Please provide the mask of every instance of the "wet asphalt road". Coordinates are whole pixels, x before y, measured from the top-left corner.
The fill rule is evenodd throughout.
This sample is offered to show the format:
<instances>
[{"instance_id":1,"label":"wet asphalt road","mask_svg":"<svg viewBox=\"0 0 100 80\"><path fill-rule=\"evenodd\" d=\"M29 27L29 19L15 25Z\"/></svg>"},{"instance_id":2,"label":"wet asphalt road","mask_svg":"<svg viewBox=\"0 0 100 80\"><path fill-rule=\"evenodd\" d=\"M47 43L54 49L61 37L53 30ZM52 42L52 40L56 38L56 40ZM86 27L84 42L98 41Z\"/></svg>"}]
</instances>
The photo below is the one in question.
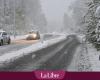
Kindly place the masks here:
<instances>
[{"instance_id":1,"label":"wet asphalt road","mask_svg":"<svg viewBox=\"0 0 100 80\"><path fill-rule=\"evenodd\" d=\"M69 36L68 37L68 38L62 46L62 49L61 50L57 52L57 54L52 57L45 62L37 68L40 70L67 70L68 66L71 64L73 57L75 54L76 50L80 43L78 41L76 36L71 35Z\"/></svg>"},{"instance_id":2,"label":"wet asphalt road","mask_svg":"<svg viewBox=\"0 0 100 80\"><path fill-rule=\"evenodd\" d=\"M67 69L70 65L71 64L74 57L73 57L76 53L77 47L79 47L80 43L75 35L70 35L66 38L67 39L63 41L58 44L56 44L52 46L42 49L44 50L40 50L36 52L35 52L28 56L24 57L25 58L18 60L20 61L14 62L17 64L8 67L4 69L1 70L10 71L26 71L41 70L67 70ZM32 57L32 56L34 53L35 57Z\"/></svg>"}]
</instances>

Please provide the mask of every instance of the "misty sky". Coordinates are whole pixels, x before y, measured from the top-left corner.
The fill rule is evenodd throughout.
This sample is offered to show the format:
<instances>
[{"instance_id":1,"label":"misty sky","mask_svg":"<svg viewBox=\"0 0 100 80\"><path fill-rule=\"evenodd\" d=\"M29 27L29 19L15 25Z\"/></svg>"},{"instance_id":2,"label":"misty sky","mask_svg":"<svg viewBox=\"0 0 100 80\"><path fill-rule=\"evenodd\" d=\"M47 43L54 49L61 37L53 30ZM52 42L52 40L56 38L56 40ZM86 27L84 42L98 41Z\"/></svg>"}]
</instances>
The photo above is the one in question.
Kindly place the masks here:
<instances>
[{"instance_id":1,"label":"misty sky","mask_svg":"<svg viewBox=\"0 0 100 80\"><path fill-rule=\"evenodd\" d=\"M67 13L67 9L68 7L71 3L72 2L75 0L41 0L42 9L45 14L48 21L50 25L53 24L55 26L62 26L63 22L62 23L63 20L63 16L66 11ZM58 25L58 23L59 23L59 24Z\"/></svg>"},{"instance_id":2,"label":"misty sky","mask_svg":"<svg viewBox=\"0 0 100 80\"><path fill-rule=\"evenodd\" d=\"M41 0L42 7L43 11L48 19L50 20L54 19L52 20L57 20L61 19L64 13L65 11L66 13L67 8L73 0Z\"/></svg>"}]
</instances>

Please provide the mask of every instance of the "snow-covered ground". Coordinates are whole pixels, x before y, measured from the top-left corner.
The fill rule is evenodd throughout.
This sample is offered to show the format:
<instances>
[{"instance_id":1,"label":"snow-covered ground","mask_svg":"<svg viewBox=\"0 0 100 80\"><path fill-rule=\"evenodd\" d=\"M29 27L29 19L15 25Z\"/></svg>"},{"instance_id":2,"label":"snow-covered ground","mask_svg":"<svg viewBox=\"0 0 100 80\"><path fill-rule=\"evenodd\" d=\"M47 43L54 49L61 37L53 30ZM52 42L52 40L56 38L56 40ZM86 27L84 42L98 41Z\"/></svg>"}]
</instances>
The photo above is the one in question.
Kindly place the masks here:
<instances>
[{"instance_id":1,"label":"snow-covered ground","mask_svg":"<svg viewBox=\"0 0 100 80\"><path fill-rule=\"evenodd\" d=\"M92 71L100 71L100 62L99 58L100 54L100 51L98 51L94 48L92 44L87 44L88 51L88 55L90 60Z\"/></svg>"},{"instance_id":2,"label":"snow-covered ground","mask_svg":"<svg viewBox=\"0 0 100 80\"><path fill-rule=\"evenodd\" d=\"M52 45L61 41L65 39L67 37L63 36L61 36L50 40L48 40L41 42L41 41L30 46L26 48L21 49L17 51L10 52L1 56L0 57L0 62L1 64L0 65L3 66L4 63L9 63L15 61L15 60L20 58L21 57L26 56L24 55L29 55L29 53L31 53L35 51L37 51L48 46ZM33 54L32 58L34 58L36 55ZM2 63L3 63L3 64L2 64Z\"/></svg>"},{"instance_id":3,"label":"snow-covered ground","mask_svg":"<svg viewBox=\"0 0 100 80\"><path fill-rule=\"evenodd\" d=\"M87 72L88 71L92 71L91 65L92 66L90 62L88 50L87 46L84 42L82 45L81 43L80 49L81 47L80 52L78 64L78 71L83 71Z\"/></svg>"},{"instance_id":4,"label":"snow-covered ground","mask_svg":"<svg viewBox=\"0 0 100 80\"><path fill-rule=\"evenodd\" d=\"M88 43L84 43L81 45L81 49L79 58L78 67L78 71L87 71L85 72L90 71L97 71L95 72L100 71L100 62L99 58L100 54L100 51L98 51L94 48L92 44Z\"/></svg>"},{"instance_id":5,"label":"snow-covered ground","mask_svg":"<svg viewBox=\"0 0 100 80\"><path fill-rule=\"evenodd\" d=\"M91 70L95 71L99 71L98 70L100 71L100 68L98 67L100 67L99 56L100 53L95 50L92 46L93 45L83 43L80 47L79 45L79 48L77 52L76 59L77 63L77 65L75 61L75 65L77 68L77 70L75 69L74 71L93 71ZM60 42L60 41L65 39L66 37L66 35L62 35L60 36L49 40L43 41L42 38L39 42L25 48L21 49L17 51L13 51L8 53L1 56L0 57L0 63L2 64L0 64L2 67L4 63L9 64L9 63L14 61L26 55L30 55L28 54L36 51L37 51L46 47L54 44ZM79 37L80 42L84 42L84 35L78 35L78 39ZM19 36L12 40L21 39L22 39L26 37L26 35L24 36ZM38 55L34 54L33 53L32 58L34 58ZM71 67L71 71L73 70Z\"/></svg>"},{"instance_id":6,"label":"snow-covered ground","mask_svg":"<svg viewBox=\"0 0 100 80\"><path fill-rule=\"evenodd\" d=\"M92 71L90 62L87 50L87 46L83 43L84 44L80 44L76 50L76 52L74 56L73 55L73 59L72 62L68 68L68 71L83 72L86 71L84 72L91 71Z\"/></svg>"},{"instance_id":7,"label":"snow-covered ground","mask_svg":"<svg viewBox=\"0 0 100 80\"><path fill-rule=\"evenodd\" d=\"M26 35L20 35L13 37L15 36L10 36L11 40L16 40L23 39L27 39L25 38L29 35L28 34ZM40 34L41 38L45 37L44 36L44 34Z\"/></svg>"},{"instance_id":8,"label":"snow-covered ground","mask_svg":"<svg viewBox=\"0 0 100 80\"><path fill-rule=\"evenodd\" d=\"M26 35L21 35L19 36L15 36L17 37L11 36L10 35L11 39L11 40L15 40L24 39L28 36Z\"/></svg>"}]
</instances>

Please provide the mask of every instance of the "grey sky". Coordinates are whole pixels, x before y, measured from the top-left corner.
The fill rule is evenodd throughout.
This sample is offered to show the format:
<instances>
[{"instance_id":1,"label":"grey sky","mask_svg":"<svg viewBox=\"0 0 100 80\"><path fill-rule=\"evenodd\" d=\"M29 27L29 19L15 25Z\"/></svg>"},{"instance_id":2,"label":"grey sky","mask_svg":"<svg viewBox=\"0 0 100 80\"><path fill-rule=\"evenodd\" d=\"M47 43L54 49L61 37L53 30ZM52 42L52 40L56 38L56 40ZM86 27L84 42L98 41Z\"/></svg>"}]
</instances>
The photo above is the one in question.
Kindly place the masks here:
<instances>
[{"instance_id":1,"label":"grey sky","mask_svg":"<svg viewBox=\"0 0 100 80\"><path fill-rule=\"evenodd\" d=\"M66 13L67 8L70 4L72 1L75 1L73 0L41 0L42 7L45 14L48 19L50 20L54 19L52 20L57 20L61 19L64 13L65 11Z\"/></svg>"},{"instance_id":2,"label":"grey sky","mask_svg":"<svg viewBox=\"0 0 100 80\"><path fill-rule=\"evenodd\" d=\"M75 0L39 0L41 1L42 9L45 14L46 17L48 21L48 26L53 27L53 29L56 30L59 29L60 30L63 25L63 16L66 11L67 13L67 9L68 7L71 3L72 2ZM54 26L58 26L56 27ZM51 27L50 29L52 29ZM55 27L55 29L54 28Z\"/></svg>"}]
</instances>

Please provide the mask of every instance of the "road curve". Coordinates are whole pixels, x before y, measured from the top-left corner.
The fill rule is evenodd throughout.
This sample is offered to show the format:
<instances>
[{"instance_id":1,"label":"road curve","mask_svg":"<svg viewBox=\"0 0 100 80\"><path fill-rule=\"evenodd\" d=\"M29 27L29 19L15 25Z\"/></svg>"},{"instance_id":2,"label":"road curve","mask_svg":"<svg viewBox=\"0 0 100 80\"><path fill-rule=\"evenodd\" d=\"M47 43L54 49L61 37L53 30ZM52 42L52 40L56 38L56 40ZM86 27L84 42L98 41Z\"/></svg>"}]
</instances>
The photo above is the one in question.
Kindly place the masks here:
<instances>
[{"instance_id":1,"label":"road curve","mask_svg":"<svg viewBox=\"0 0 100 80\"><path fill-rule=\"evenodd\" d=\"M9 67L3 69L1 70L8 71L26 71L41 70L66 70L71 63L74 55L75 55L76 50L80 43L75 35L71 35L67 37L67 39L59 43L52 46L50 46L48 47L33 53L31 53L36 55L36 57L32 57L32 55L28 56L25 57L27 58L24 58L16 62L16 65L13 65Z\"/></svg>"}]
</instances>

